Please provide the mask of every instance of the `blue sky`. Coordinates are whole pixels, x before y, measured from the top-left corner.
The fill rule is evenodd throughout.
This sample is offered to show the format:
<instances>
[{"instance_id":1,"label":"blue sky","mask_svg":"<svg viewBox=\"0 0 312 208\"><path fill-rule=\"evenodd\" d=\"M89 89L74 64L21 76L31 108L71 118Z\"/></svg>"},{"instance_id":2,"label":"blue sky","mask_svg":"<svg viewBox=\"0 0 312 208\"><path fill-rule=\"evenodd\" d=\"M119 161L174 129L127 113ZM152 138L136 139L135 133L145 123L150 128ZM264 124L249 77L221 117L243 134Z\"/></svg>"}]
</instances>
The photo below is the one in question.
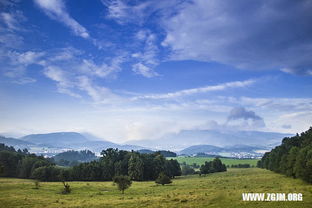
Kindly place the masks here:
<instances>
[{"instance_id":1,"label":"blue sky","mask_svg":"<svg viewBox=\"0 0 312 208\"><path fill-rule=\"evenodd\" d=\"M202 0L187 1L179 0L136 1L118 0L74 0L36 0L30 1L0 0L0 132L12 135L61 131L90 132L102 138L117 142L123 142L134 139L156 139L168 133L189 129L245 130L268 131L294 133L307 130L312 123L312 58L312 5L311 1L271 0L256 1L240 0L236 1Z\"/></svg>"}]
</instances>

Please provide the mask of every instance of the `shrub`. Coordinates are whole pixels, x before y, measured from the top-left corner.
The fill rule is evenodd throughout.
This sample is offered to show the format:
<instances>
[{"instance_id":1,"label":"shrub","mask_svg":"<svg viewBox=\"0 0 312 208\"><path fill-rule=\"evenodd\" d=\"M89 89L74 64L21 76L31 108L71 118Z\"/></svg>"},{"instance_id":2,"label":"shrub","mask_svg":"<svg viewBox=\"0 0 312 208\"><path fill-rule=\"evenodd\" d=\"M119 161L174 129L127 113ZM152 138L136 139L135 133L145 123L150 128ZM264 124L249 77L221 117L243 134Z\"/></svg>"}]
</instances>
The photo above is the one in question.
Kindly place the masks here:
<instances>
[{"instance_id":1,"label":"shrub","mask_svg":"<svg viewBox=\"0 0 312 208\"><path fill-rule=\"evenodd\" d=\"M170 178L166 175L164 173L160 173L159 177L156 179L155 183L163 185L167 184L171 184L172 182Z\"/></svg>"},{"instance_id":2,"label":"shrub","mask_svg":"<svg viewBox=\"0 0 312 208\"><path fill-rule=\"evenodd\" d=\"M34 180L34 185L35 185L34 189L39 189L40 185L38 180L36 180L35 182Z\"/></svg>"}]
</instances>

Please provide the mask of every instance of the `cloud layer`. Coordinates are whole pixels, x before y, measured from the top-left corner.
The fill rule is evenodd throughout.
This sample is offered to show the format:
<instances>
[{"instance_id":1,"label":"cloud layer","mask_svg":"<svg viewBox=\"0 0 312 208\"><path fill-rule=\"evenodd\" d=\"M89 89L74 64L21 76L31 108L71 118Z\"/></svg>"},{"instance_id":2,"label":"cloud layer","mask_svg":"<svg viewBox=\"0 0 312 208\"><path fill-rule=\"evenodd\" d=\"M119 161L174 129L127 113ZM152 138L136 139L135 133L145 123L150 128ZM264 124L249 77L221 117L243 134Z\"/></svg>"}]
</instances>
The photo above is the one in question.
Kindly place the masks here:
<instances>
[{"instance_id":1,"label":"cloud layer","mask_svg":"<svg viewBox=\"0 0 312 208\"><path fill-rule=\"evenodd\" d=\"M180 60L189 59L203 61L215 61L220 63L232 65L239 68L256 70L278 69L286 72L307 75L312 75L312 61L311 57L312 51L312 2L308 0L297 1L289 0L278 0L274 1L268 0L256 1L238 0L234 3L230 0L223 1L215 0L196 0L185 4L183 8L172 18L163 20L163 25L167 33L163 45L171 48L173 52L171 58Z\"/></svg>"}]
</instances>

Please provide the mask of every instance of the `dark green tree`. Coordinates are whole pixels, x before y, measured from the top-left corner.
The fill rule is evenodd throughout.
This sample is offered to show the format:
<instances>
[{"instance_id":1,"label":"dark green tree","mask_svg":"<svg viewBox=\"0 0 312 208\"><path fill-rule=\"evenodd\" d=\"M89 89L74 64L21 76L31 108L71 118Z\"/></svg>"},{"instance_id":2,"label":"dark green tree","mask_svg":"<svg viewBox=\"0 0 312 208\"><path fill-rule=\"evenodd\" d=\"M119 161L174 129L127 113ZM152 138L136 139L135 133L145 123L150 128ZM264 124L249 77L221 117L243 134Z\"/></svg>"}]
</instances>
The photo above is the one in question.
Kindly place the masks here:
<instances>
[{"instance_id":1,"label":"dark green tree","mask_svg":"<svg viewBox=\"0 0 312 208\"><path fill-rule=\"evenodd\" d=\"M139 154L133 153L130 158L129 161L128 173L131 179L134 180L139 181L143 180L144 169L144 165L143 161L139 156Z\"/></svg>"}]
</instances>

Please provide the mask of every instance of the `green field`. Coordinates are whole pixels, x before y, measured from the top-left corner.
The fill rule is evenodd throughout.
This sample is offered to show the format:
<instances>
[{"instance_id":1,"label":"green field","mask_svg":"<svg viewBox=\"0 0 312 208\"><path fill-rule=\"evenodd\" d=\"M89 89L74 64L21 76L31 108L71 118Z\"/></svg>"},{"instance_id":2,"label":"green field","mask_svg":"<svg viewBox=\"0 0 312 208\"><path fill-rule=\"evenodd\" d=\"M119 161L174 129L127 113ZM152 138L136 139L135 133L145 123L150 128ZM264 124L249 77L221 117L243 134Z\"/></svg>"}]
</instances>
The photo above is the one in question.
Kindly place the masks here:
<instances>
[{"instance_id":1,"label":"green field","mask_svg":"<svg viewBox=\"0 0 312 208\"><path fill-rule=\"evenodd\" d=\"M34 182L30 180L6 178L0 178L0 207L8 208L13 207L35 207L39 208L64 207L113 207L143 207L213 207L217 208L228 207L248 207L257 208L266 207L273 208L277 207L290 208L307 208L312 207L312 186L300 180L290 178L274 173L270 171L256 168L250 168L248 169L229 169L229 172L216 173L200 177L197 175L177 178L173 180L173 184L164 186L157 185L153 182L133 182L133 185L122 195L111 182L70 182L72 189L72 193L65 195L59 194L62 187L61 182L42 182L40 189L34 189ZM241 195L243 192L270 193L303 193L303 202L243 202Z\"/></svg>"},{"instance_id":2,"label":"green field","mask_svg":"<svg viewBox=\"0 0 312 208\"><path fill-rule=\"evenodd\" d=\"M187 157L182 156L178 157L167 157L167 159L175 159L180 163L186 162L186 164L190 165L194 163L201 165L205 163L205 161L211 161L215 158L211 157ZM224 163L226 165L246 164L250 164L251 165L256 166L258 159L240 159L224 158L220 158L223 164Z\"/></svg>"}]
</instances>

